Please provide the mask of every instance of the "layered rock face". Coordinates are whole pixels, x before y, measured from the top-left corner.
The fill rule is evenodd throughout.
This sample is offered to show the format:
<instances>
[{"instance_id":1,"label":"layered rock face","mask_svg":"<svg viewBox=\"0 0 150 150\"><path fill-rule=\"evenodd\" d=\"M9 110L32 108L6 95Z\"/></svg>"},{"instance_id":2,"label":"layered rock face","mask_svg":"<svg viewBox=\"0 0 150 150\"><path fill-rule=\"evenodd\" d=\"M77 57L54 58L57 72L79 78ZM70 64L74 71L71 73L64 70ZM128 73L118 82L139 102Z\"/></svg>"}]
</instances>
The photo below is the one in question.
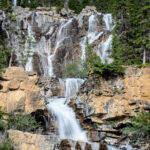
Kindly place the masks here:
<instances>
[{"instance_id":1,"label":"layered rock face","mask_svg":"<svg viewBox=\"0 0 150 150\"><path fill-rule=\"evenodd\" d=\"M59 13L57 13L56 8L51 8L51 10L48 8L38 8L34 11L31 11L27 8L15 7L13 13L0 12L1 33L5 39L5 44L11 51L10 66L23 66L26 71L36 71L40 75L49 76L53 76L62 77L65 66L70 63L77 60L84 59L85 55L86 39L88 38L89 43L101 58L103 62L111 62L112 60L107 57L110 53L105 50L110 49L111 40L112 38L111 34L112 24L112 18L110 14L105 15L97 12L95 7L88 7L85 9L78 15L73 14L71 10L63 10Z\"/></svg>"},{"instance_id":2,"label":"layered rock face","mask_svg":"<svg viewBox=\"0 0 150 150\"><path fill-rule=\"evenodd\" d=\"M150 110L150 84L149 86L150 78L150 68L142 68L140 69L132 67L128 67L125 71L124 77L102 77L97 80L91 75L87 81L82 85L79 97L76 102L78 107L83 110L85 120L83 121L95 125L95 132L90 133L95 135L99 134L99 139L105 139L108 143L113 141L118 142L120 139L118 129L124 126L128 121L129 117L134 116L139 112L146 110ZM85 124L85 128L87 127ZM95 140L99 140L93 138Z\"/></svg>"},{"instance_id":3,"label":"layered rock face","mask_svg":"<svg viewBox=\"0 0 150 150\"><path fill-rule=\"evenodd\" d=\"M20 109L25 110L26 113L30 113L35 111L38 109L44 109L45 105L43 100L41 98L38 85L38 76L33 72L25 72L23 68L13 67L9 67L2 75L0 79L0 83L1 87L0 92L0 107L6 111L6 112L10 112L16 110L16 109Z\"/></svg>"},{"instance_id":4,"label":"layered rock face","mask_svg":"<svg viewBox=\"0 0 150 150\"><path fill-rule=\"evenodd\" d=\"M105 144L95 143L88 143L80 141L76 142L77 141L67 140L61 140L57 137L54 135L41 135L24 132L19 131L15 130L9 130L8 132L9 138L13 140L15 142L16 146L15 145L15 150L107 150L107 146Z\"/></svg>"}]
</instances>

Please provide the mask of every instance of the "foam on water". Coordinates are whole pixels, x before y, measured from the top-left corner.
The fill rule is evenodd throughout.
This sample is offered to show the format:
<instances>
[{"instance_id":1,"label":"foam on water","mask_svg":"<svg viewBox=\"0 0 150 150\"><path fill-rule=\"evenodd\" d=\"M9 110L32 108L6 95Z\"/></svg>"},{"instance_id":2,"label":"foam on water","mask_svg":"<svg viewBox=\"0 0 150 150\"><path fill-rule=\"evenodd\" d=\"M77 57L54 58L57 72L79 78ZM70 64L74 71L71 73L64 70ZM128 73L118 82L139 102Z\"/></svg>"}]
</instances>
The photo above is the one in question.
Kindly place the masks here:
<instances>
[{"instance_id":1,"label":"foam on water","mask_svg":"<svg viewBox=\"0 0 150 150\"><path fill-rule=\"evenodd\" d=\"M47 109L52 113L53 117L55 117L57 121L58 126L58 130L60 138L63 139L81 140L86 141L88 140L86 134L86 132L82 130L78 120L76 118L75 113L72 108L70 108L67 104L68 100L65 98L51 98L53 99L49 99L49 104L47 104Z\"/></svg>"}]
</instances>

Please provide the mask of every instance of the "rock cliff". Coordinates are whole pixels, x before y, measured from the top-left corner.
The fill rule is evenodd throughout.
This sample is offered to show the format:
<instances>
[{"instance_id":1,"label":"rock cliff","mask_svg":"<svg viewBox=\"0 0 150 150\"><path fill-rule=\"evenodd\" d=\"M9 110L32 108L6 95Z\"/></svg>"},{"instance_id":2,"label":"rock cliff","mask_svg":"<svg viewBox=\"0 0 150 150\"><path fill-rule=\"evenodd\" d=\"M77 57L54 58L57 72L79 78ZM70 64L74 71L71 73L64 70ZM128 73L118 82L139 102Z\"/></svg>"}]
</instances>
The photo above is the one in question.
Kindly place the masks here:
<instances>
[{"instance_id":1,"label":"rock cliff","mask_svg":"<svg viewBox=\"0 0 150 150\"><path fill-rule=\"evenodd\" d=\"M44 101L41 98L39 91L40 91L38 85L38 76L33 72L25 72L23 68L13 67L9 67L11 68L6 69L5 74L4 72L0 78L0 83L1 87L0 92L0 106L3 109L7 112L11 112L17 109L21 109L25 111L26 113L30 113L35 111L39 109L44 109L45 107Z\"/></svg>"},{"instance_id":2,"label":"rock cliff","mask_svg":"<svg viewBox=\"0 0 150 150\"><path fill-rule=\"evenodd\" d=\"M0 11L0 31L4 41L6 47L11 50L10 66L23 66L26 71L36 71L40 75L49 76L53 76L62 77L64 71L64 67L71 62L80 60L84 58L85 56L86 39L88 38L89 42L92 46L94 51L101 57L104 63L106 59L108 62L112 61L106 57L110 54L105 50L109 49L112 37L111 35L112 23L112 19L111 14L104 14L97 12L95 7L87 7L78 15L72 13L72 11L63 9L60 13L56 12L56 8L37 8L36 10L32 11L27 8L15 7L12 13L7 13L4 11Z\"/></svg>"},{"instance_id":3,"label":"rock cliff","mask_svg":"<svg viewBox=\"0 0 150 150\"><path fill-rule=\"evenodd\" d=\"M125 76L110 77L106 77L94 78L93 75L89 75L89 79L85 81L85 82L82 86L80 91L79 96L76 101L77 107L81 109L84 116L84 121L91 124L95 126L95 135L99 134L99 140L101 139L105 139L105 141L110 142L114 141L116 143L120 141L121 137L118 129L124 126L128 121L130 116L134 116L139 112L146 110L150 110L150 83L149 85L150 79L150 68L144 68L128 67L125 71ZM85 124L85 128L87 127Z\"/></svg>"}]
</instances>

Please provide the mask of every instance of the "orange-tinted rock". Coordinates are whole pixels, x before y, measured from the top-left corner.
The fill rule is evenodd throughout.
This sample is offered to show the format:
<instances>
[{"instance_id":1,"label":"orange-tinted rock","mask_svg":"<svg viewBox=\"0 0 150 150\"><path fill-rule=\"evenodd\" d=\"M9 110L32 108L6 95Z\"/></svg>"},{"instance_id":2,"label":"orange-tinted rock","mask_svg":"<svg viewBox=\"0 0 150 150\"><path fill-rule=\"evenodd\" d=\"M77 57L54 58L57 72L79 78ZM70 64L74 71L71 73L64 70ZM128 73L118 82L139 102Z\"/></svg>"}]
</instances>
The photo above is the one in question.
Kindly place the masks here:
<instances>
[{"instance_id":1,"label":"orange-tinted rock","mask_svg":"<svg viewBox=\"0 0 150 150\"><path fill-rule=\"evenodd\" d=\"M5 110L5 111L10 112L16 109L21 109L25 110L26 113L30 113L37 110L38 109L44 109L44 102L40 97L40 93L39 88L37 84L38 80L38 78L36 74L31 72L25 72L23 68L15 67L11 67L5 70L7 71L4 74L3 72L2 78L0 81L0 85L2 85L2 89L0 91L0 107Z\"/></svg>"}]
</instances>

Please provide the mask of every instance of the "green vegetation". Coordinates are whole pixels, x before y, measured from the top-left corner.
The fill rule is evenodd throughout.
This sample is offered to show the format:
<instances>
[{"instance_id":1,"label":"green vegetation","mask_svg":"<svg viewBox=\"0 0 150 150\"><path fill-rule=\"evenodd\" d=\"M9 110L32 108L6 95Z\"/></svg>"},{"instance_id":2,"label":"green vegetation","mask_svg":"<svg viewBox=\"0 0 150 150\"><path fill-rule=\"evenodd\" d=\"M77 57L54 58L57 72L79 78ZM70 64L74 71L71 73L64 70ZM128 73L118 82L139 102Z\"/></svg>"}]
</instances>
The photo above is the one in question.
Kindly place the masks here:
<instances>
[{"instance_id":1,"label":"green vegetation","mask_svg":"<svg viewBox=\"0 0 150 150\"><path fill-rule=\"evenodd\" d=\"M13 129L17 130L30 132L34 132L42 126L40 124L36 122L35 118L29 114L30 115L24 114L25 113L21 110L17 110L11 113L4 113L0 108L0 131L3 131L7 129Z\"/></svg>"},{"instance_id":2,"label":"green vegetation","mask_svg":"<svg viewBox=\"0 0 150 150\"><path fill-rule=\"evenodd\" d=\"M121 94L123 92L117 89L114 89L113 93L116 94Z\"/></svg>"},{"instance_id":3,"label":"green vegetation","mask_svg":"<svg viewBox=\"0 0 150 150\"><path fill-rule=\"evenodd\" d=\"M112 128L115 128L117 126L118 122L119 121L105 121L105 123L103 124L112 126Z\"/></svg>"},{"instance_id":4,"label":"green vegetation","mask_svg":"<svg viewBox=\"0 0 150 150\"><path fill-rule=\"evenodd\" d=\"M149 64L145 63L147 64L142 64L136 65L136 68L141 68L150 67L150 64Z\"/></svg>"},{"instance_id":5,"label":"green vegetation","mask_svg":"<svg viewBox=\"0 0 150 150\"><path fill-rule=\"evenodd\" d=\"M131 123L132 124L128 124L126 128L125 126L125 128L121 130L123 134L128 135L130 136L132 141L137 143L141 141L140 140L144 139L149 141L150 139L150 113L146 112L143 112L137 115L138 116L133 117L130 119Z\"/></svg>"},{"instance_id":6,"label":"green vegetation","mask_svg":"<svg viewBox=\"0 0 150 150\"><path fill-rule=\"evenodd\" d=\"M150 42L149 34L150 28L149 24L150 20L150 1L148 0L138 0L134 1L130 0L125 1L123 0L117 1L119 0L115 0L112 4L111 11L116 19L116 26L114 30L114 36L112 45L113 47L113 51L112 56L114 59L116 63L128 65L135 64L139 64L149 62Z\"/></svg>"},{"instance_id":7,"label":"green vegetation","mask_svg":"<svg viewBox=\"0 0 150 150\"><path fill-rule=\"evenodd\" d=\"M5 113L1 110L1 106L0 108L0 131L4 131L7 127L4 117Z\"/></svg>"},{"instance_id":8,"label":"green vegetation","mask_svg":"<svg viewBox=\"0 0 150 150\"><path fill-rule=\"evenodd\" d=\"M79 62L74 62L70 64L67 65L65 69L65 77L78 77L82 78L86 77L88 73L90 70L94 72L95 75L106 77L110 76L123 75L124 73L124 69L121 65L113 63L109 64L106 63L106 64L101 63L100 57L94 52L93 52L92 48L88 43L88 38L86 42L85 59L83 61Z\"/></svg>"},{"instance_id":9,"label":"green vegetation","mask_svg":"<svg viewBox=\"0 0 150 150\"><path fill-rule=\"evenodd\" d=\"M68 7L76 12L74 13L80 13L84 7L85 8L86 6L90 6L93 5L93 1L91 0L69 0L68 6L70 6Z\"/></svg>"},{"instance_id":10,"label":"green vegetation","mask_svg":"<svg viewBox=\"0 0 150 150\"><path fill-rule=\"evenodd\" d=\"M8 122L8 128L12 128L16 130L31 132L35 132L36 130L36 129L40 128L40 124L37 123L34 117L30 115L24 114L22 110L17 111L19 110L15 111L9 114L8 115L7 124Z\"/></svg>"},{"instance_id":11,"label":"green vegetation","mask_svg":"<svg viewBox=\"0 0 150 150\"><path fill-rule=\"evenodd\" d=\"M4 70L8 65L10 52L5 46L4 42L1 40L0 41L0 48L1 46L0 51L0 72L3 71L4 71ZM0 37L1 39L1 34Z\"/></svg>"},{"instance_id":12,"label":"green vegetation","mask_svg":"<svg viewBox=\"0 0 150 150\"><path fill-rule=\"evenodd\" d=\"M12 140L8 139L4 139L6 140L3 140L1 145L0 146L0 150L14 150L14 142L13 144Z\"/></svg>"}]
</instances>

